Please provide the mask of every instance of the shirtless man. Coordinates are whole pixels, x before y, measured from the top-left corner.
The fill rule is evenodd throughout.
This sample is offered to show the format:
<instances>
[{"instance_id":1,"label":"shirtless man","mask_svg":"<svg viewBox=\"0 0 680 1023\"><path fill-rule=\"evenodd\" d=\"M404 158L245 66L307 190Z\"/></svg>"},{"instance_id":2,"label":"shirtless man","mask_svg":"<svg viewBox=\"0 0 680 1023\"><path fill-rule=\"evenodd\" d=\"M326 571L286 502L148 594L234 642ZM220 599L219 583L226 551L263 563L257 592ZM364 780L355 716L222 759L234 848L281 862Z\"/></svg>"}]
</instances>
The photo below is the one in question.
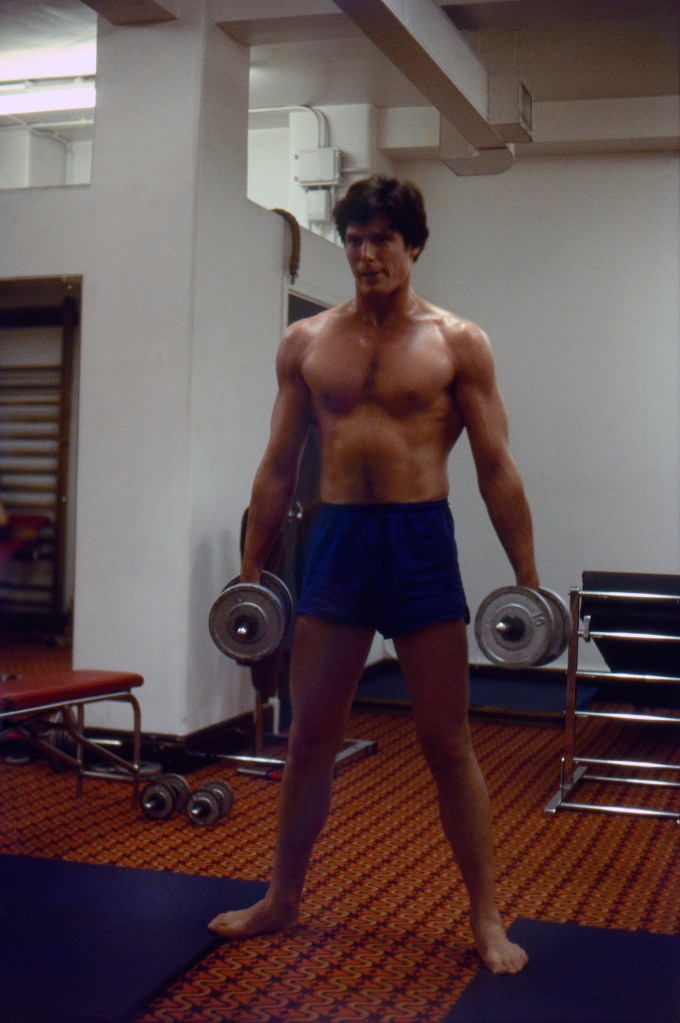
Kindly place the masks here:
<instances>
[{"instance_id":1,"label":"shirtless man","mask_svg":"<svg viewBox=\"0 0 680 1023\"><path fill-rule=\"evenodd\" d=\"M414 186L378 177L355 183L335 208L335 219L356 284L352 300L287 328L276 359L279 388L273 411L270 440L254 481L241 575L243 581L257 581L291 506L300 457L311 422L318 430L321 453L321 505L309 536L290 667L293 718L279 807L275 862L266 898L246 910L220 914L209 925L213 932L231 940L295 926L312 848L329 812L335 756L342 745L352 701L376 628L393 640L411 696L414 719L424 755L436 783L443 828L469 893L472 931L481 960L495 973L516 973L527 963L526 953L506 937L496 903L490 808L486 789L471 743L468 721L467 607L459 575L452 520L448 505L447 457L463 430L467 430L483 499L519 585L537 587L530 512L520 478L508 448L507 420L488 340L480 328L426 302L410 289L411 270L429 236L421 194Z\"/></svg>"}]
</instances>

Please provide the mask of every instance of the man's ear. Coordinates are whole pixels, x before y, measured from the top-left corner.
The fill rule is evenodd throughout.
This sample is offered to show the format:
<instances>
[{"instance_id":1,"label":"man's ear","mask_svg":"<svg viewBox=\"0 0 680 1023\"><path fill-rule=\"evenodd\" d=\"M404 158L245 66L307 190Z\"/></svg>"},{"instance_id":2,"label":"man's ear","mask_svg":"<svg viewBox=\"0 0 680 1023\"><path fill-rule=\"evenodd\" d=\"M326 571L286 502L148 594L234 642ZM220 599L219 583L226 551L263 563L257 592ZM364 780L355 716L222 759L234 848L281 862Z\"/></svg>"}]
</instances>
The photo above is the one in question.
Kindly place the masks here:
<instances>
[{"instance_id":1,"label":"man's ear","mask_svg":"<svg viewBox=\"0 0 680 1023\"><path fill-rule=\"evenodd\" d=\"M422 251L422 246L411 246L411 257L413 262L415 263L419 257Z\"/></svg>"}]
</instances>

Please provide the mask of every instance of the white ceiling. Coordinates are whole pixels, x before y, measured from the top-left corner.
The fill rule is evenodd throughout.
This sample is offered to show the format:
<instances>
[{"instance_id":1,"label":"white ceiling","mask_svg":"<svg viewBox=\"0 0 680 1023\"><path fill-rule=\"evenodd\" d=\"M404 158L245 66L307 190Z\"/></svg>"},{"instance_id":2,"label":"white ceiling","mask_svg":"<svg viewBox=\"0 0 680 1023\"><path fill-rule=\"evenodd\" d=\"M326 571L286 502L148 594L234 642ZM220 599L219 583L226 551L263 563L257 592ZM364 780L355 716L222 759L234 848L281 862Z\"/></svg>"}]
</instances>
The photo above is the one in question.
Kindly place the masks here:
<instances>
[{"instance_id":1,"label":"white ceiling","mask_svg":"<svg viewBox=\"0 0 680 1023\"><path fill-rule=\"evenodd\" d=\"M96 51L96 14L78 0L0 0L0 82L28 78L35 76L46 77L43 70L46 60L67 56L71 67L70 74L93 74L93 55Z\"/></svg>"},{"instance_id":2,"label":"white ceiling","mask_svg":"<svg viewBox=\"0 0 680 1023\"><path fill-rule=\"evenodd\" d=\"M509 62L527 81L535 102L546 101L677 95L680 91L680 6L676 0L481 0L471 3L440 2L443 9L489 70L507 70ZM252 46L251 106L260 107L301 104L324 105L361 102L383 107L426 105L427 101L360 31L352 26L350 36L330 41L314 40ZM43 57L68 52L77 57L76 73L91 73L92 48L96 32L96 14L79 0L0 0L0 81L37 74L16 61L30 51ZM329 74L329 66L339 70Z\"/></svg>"},{"instance_id":3,"label":"white ceiling","mask_svg":"<svg viewBox=\"0 0 680 1023\"><path fill-rule=\"evenodd\" d=\"M511 43L517 67L529 82L535 101L677 94L680 90L680 4L675 0L498 0L494 2L452 3L442 0L441 6L486 64ZM316 41L253 47L253 67L258 69L253 98L257 105L294 102L347 102L359 97L378 106L418 103L413 88L357 31L355 38L333 41L334 56L344 59L338 74L329 75L328 42ZM27 51L52 54L68 51L79 58L78 73L88 73L87 52L96 34L96 14L80 0L0 0L0 81L25 76L18 69L16 56ZM307 95L291 95L289 91L298 89L303 79Z\"/></svg>"}]
</instances>

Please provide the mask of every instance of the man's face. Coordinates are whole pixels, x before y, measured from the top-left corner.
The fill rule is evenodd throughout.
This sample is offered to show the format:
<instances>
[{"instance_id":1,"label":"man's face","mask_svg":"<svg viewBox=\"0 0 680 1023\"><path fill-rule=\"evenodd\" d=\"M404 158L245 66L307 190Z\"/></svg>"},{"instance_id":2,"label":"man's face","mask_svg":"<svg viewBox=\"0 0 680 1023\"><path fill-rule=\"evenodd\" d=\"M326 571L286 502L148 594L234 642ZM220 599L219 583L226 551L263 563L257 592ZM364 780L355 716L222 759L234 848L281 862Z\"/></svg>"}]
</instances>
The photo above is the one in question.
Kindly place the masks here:
<instances>
[{"instance_id":1,"label":"man's face","mask_svg":"<svg viewBox=\"0 0 680 1023\"><path fill-rule=\"evenodd\" d=\"M350 222L345 233L345 252L359 292L366 295L375 294L389 294L410 279L413 262L421 249L407 246L402 235L391 228L386 215L375 215L364 225Z\"/></svg>"}]
</instances>

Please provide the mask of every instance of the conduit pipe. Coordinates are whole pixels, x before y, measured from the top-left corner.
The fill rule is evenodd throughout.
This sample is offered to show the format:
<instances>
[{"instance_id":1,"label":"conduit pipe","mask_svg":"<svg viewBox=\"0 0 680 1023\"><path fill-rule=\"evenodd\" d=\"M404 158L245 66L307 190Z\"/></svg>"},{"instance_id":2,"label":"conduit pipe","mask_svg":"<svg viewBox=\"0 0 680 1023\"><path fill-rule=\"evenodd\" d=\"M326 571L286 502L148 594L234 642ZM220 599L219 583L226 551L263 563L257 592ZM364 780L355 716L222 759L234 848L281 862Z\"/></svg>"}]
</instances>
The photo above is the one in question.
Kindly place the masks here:
<instances>
[{"instance_id":1,"label":"conduit pipe","mask_svg":"<svg viewBox=\"0 0 680 1023\"><path fill-rule=\"evenodd\" d=\"M314 107L306 105L290 105L288 106L279 106L252 108L249 110L249 114L282 114L294 112L301 112L310 113L314 115L317 121L318 129L318 144L319 148L324 148L330 145L330 133L328 120L322 111Z\"/></svg>"},{"instance_id":2,"label":"conduit pipe","mask_svg":"<svg viewBox=\"0 0 680 1023\"><path fill-rule=\"evenodd\" d=\"M514 151L487 120L489 89L486 69L450 21L433 0L332 0L335 4L440 112L440 157L447 167L459 175L497 174L509 169L514 161Z\"/></svg>"}]
</instances>

